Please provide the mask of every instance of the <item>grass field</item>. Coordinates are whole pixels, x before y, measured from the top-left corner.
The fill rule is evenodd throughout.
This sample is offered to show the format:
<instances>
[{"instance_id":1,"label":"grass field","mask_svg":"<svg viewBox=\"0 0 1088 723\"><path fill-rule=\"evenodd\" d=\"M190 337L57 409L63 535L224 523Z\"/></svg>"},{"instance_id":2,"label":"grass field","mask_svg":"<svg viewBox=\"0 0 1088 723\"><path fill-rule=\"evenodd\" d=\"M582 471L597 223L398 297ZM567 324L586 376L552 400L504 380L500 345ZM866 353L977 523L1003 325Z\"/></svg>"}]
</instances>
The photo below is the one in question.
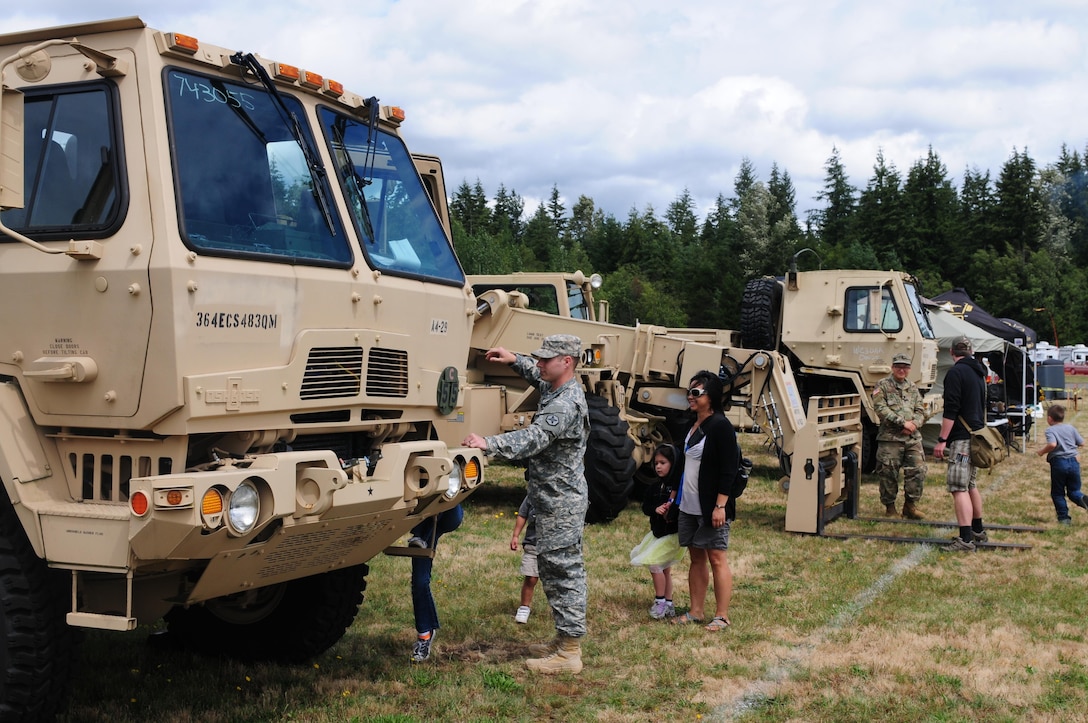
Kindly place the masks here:
<instances>
[{"instance_id":1,"label":"grass field","mask_svg":"<svg viewBox=\"0 0 1088 723\"><path fill-rule=\"evenodd\" d=\"M585 543L590 586L590 633L582 650L586 668L580 676L539 677L523 669L527 645L554 635L540 588L527 626L513 623L520 580L508 542L523 490L519 470L492 466L490 483L468 500L463 528L443 538L436 560L434 589L443 623L431 661L414 666L407 660L413 639L408 560L381 556L372 561L366 598L355 624L332 650L308 666L245 665L150 648L144 634L88 632L68 716L71 721L537 721L987 721L1088 721L1088 512L1072 506L1073 525L1057 526L1049 493L1049 467L1031 451L1042 444L1044 422L1029 435L1028 448L980 479L987 523L1045 527L1040 533L991 532L991 540L1027 542L1030 551L984 550L971 554L943 552L936 546L800 536L784 532L785 498L778 490L778 474L758 435L742 434L742 444L757 463L751 484L740 502L729 555L735 579L730 631L715 634L650 620L652 589L647 570L628 566L628 553L649 527L634 503L611 524L586 528ZM951 537L952 528L838 519L828 531ZM930 520L953 520L951 500L943 486L944 468L931 459L922 509ZM875 481L866 477L861 492L861 516L880 515ZM686 607L686 561L676 571L678 608ZM1088 410L1070 411L1067 419L1088 437Z\"/></svg>"}]
</instances>

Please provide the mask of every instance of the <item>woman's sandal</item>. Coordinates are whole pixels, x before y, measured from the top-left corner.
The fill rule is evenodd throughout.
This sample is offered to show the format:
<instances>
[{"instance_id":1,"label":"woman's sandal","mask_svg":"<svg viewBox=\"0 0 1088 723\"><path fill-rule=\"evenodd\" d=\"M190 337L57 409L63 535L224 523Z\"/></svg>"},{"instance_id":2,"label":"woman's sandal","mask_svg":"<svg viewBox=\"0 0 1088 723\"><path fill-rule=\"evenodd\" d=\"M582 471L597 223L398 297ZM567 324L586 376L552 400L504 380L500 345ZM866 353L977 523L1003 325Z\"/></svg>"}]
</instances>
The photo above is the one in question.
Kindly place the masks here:
<instances>
[{"instance_id":1,"label":"woman's sandal","mask_svg":"<svg viewBox=\"0 0 1088 723\"><path fill-rule=\"evenodd\" d=\"M730 627L731 624L729 620L720 616L715 616L710 623L705 626L705 629L710 632L718 632Z\"/></svg>"},{"instance_id":2,"label":"woman's sandal","mask_svg":"<svg viewBox=\"0 0 1088 723\"><path fill-rule=\"evenodd\" d=\"M703 624L703 620L692 616L690 612L685 612L685 613L672 619L671 623L678 625L699 624Z\"/></svg>"}]
</instances>

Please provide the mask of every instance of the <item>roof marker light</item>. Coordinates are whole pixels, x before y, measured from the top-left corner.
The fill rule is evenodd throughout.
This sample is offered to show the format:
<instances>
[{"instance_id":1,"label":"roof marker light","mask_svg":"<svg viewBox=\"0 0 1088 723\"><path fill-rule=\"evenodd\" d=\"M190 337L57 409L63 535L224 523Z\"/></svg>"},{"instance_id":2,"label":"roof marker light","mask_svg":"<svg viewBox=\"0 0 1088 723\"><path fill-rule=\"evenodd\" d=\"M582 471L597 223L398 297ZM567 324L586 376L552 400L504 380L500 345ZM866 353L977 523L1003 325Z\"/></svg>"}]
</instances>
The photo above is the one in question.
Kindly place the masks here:
<instances>
[{"instance_id":1,"label":"roof marker light","mask_svg":"<svg viewBox=\"0 0 1088 723\"><path fill-rule=\"evenodd\" d=\"M300 84L304 87L312 89L319 89L323 87L324 81L323 77L319 74L309 71L302 71L300 80Z\"/></svg>"},{"instance_id":2,"label":"roof marker light","mask_svg":"<svg viewBox=\"0 0 1088 723\"><path fill-rule=\"evenodd\" d=\"M277 79L291 81L298 81L300 77L300 70L295 66L273 62L272 67L273 71L272 75Z\"/></svg>"},{"instance_id":3,"label":"roof marker light","mask_svg":"<svg viewBox=\"0 0 1088 723\"><path fill-rule=\"evenodd\" d=\"M199 41L194 37L178 33L167 33L166 38L167 44L170 49L176 51L181 51L195 54L199 48Z\"/></svg>"}]
</instances>

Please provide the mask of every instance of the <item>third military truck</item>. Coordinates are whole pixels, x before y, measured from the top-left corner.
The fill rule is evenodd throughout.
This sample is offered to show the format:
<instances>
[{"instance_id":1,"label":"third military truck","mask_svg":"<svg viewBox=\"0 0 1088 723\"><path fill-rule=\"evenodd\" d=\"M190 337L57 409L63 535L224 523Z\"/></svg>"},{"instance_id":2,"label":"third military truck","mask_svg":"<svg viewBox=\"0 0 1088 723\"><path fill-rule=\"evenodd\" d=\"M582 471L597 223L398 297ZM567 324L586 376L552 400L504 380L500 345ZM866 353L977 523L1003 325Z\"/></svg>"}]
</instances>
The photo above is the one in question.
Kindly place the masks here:
<instances>
[{"instance_id":1,"label":"third military truck","mask_svg":"<svg viewBox=\"0 0 1088 723\"><path fill-rule=\"evenodd\" d=\"M791 271L780 278L766 277L749 281L741 304L741 330L669 328L646 324L627 326L608 323L607 304L594 298L601 277L575 273L520 273L469 277L478 302L468 365L468 387L456 414L440 425L453 440L461 427L496 432L529 424L535 404L534 391L503 366L484 361L483 351L495 345L528 354L548 334L567 333L580 336L584 349L577 373L589 399L592 429L586 465L591 497L590 521L611 520L626 503L635 473L652 474L647 465L657 444L678 439L687 422L686 385L693 374L703 368L718 372L726 387L726 402L739 426L756 426L765 433L782 463L784 488L791 476L805 473L792 465L799 436L810 421L809 435L828 420L823 404L850 404L859 410L848 426L857 440L858 464L870 467L877 423L870 392L877 381L890 373L892 356L906 353L912 360L911 379L927 392L937 377L937 346L915 279L902 272L865 270ZM931 412L940 405L927 397ZM820 399L812 412L809 402Z\"/></svg>"}]
</instances>

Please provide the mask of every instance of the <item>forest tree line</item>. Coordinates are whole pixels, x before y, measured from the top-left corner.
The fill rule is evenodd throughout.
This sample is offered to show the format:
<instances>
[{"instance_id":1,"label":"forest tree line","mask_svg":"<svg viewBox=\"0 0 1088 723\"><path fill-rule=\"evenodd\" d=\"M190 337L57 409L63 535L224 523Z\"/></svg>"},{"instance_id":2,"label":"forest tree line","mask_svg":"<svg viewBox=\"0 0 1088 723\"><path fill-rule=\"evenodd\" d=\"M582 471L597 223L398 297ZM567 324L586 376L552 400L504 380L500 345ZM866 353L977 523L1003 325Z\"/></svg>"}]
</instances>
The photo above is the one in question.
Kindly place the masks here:
<instances>
[{"instance_id":1,"label":"forest tree line","mask_svg":"<svg viewBox=\"0 0 1088 723\"><path fill-rule=\"evenodd\" d=\"M742 161L731 195L720 194L704 219L697 218L693 199L686 190L659 215L653 207L632 208L624 220L604 212L583 194L567 209L558 188L529 215L518 193L500 184L490 201L480 181L463 181L450 199L454 244L467 273L496 274L517 271L581 271L601 273L605 280L601 296L609 300L612 322L738 329L741 298L746 282L764 275L783 276L796 253L798 269L896 269L916 275L927 297L961 286L993 316L1013 318L1036 330L1039 339L1066 344L1088 341L1088 154L1062 147L1059 159L1041 169L1027 153L1014 150L995 180L988 171L967 170L958 189L932 148L903 175L879 151L865 188L851 186L837 148L826 162L824 183L816 198L820 205L802 220L797 217L795 192L789 173L774 164L764 182L748 159Z\"/></svg>"}]
</instances>

